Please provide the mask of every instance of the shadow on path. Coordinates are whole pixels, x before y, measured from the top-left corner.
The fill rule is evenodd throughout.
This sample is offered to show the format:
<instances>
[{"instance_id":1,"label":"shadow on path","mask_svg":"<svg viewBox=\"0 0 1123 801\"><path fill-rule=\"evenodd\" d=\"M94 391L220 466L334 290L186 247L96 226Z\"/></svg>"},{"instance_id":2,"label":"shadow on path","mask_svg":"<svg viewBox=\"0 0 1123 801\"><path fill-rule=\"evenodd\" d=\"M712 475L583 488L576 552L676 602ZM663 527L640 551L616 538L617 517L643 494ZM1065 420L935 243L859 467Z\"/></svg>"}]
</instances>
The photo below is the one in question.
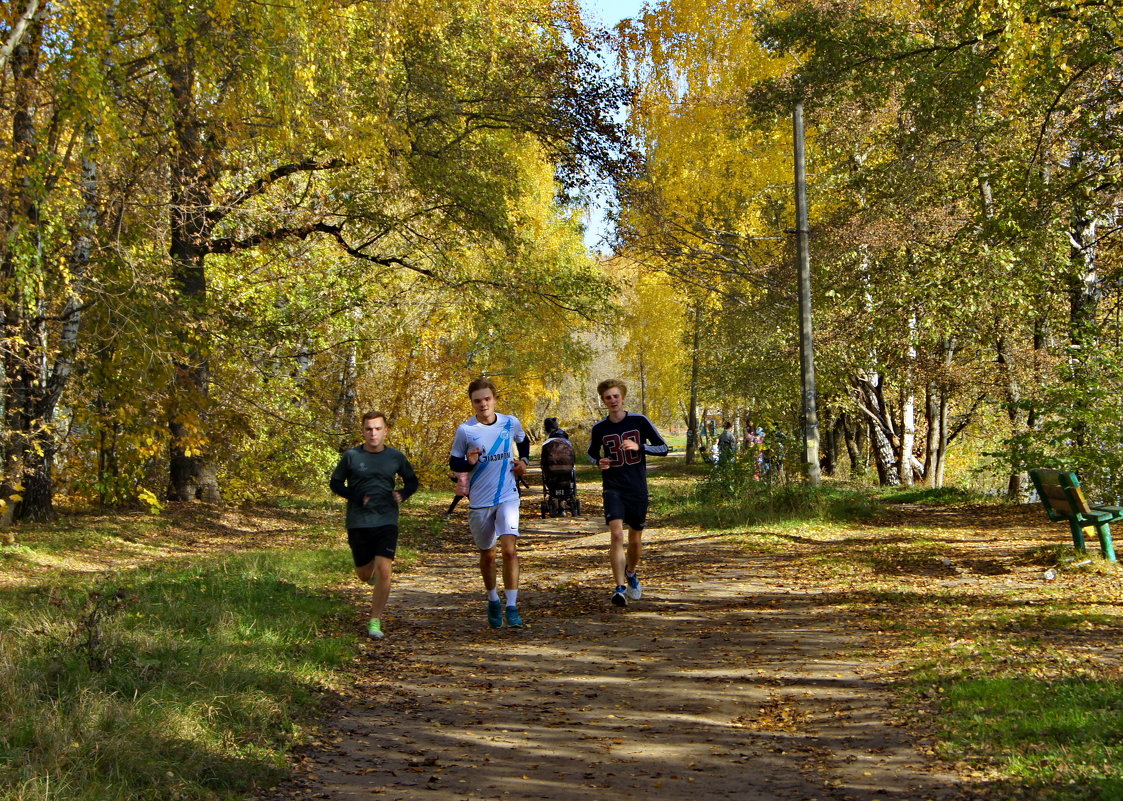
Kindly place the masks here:
<instances>
[{"instance_id":1,"label":"shadow on path","mask_svg":"<svg viewBox=\"0 0 1123 801\"><path fill-rule=\"evenodd\" d=\"M482 590L471 553L428 555L418 569L397 577L386 640L365 645L345 709L327 723L331 745L306 752L293 780L260 797L261 801L304 799L597 799L817 799L821 801L966 798L955 777L935 771L914 748L905 732L887 722L890 695L877 679L885 671L866 650L863 632L833 598L787 582L777 568L782 557L747 555L707 537L653 529L645 533L645 597L621 611L608 603L607 537L596 520L524 521L522 610L528 626L520 631L487 629Z\"/></svg>"}]
</instances>

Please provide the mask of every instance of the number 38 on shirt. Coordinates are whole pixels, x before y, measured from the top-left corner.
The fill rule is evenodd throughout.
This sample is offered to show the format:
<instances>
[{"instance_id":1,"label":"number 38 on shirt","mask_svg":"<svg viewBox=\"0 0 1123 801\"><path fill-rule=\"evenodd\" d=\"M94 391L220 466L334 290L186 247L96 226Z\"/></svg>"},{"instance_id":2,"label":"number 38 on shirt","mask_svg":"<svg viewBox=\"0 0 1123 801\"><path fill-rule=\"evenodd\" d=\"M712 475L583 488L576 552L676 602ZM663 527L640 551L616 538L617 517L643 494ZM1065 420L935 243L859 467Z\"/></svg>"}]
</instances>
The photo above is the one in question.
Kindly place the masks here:
<instances>
[{"instance_id":1,"label":"number 38 on shirt","mask_svg":"<svg viewBox=\"0 0 1123 801\"><path fill-rule=\"evenodd\" d=\"M602 446L605 454L611 461L611 466L615 467L627 464L636 464L641 461L642 445L639 430L633 430L621 434L611 434L605 435L602 441ZM631 440L640 445L640 449L634 450L627 450L622 447L623 440Z\"/></svg>"}]
</instances>

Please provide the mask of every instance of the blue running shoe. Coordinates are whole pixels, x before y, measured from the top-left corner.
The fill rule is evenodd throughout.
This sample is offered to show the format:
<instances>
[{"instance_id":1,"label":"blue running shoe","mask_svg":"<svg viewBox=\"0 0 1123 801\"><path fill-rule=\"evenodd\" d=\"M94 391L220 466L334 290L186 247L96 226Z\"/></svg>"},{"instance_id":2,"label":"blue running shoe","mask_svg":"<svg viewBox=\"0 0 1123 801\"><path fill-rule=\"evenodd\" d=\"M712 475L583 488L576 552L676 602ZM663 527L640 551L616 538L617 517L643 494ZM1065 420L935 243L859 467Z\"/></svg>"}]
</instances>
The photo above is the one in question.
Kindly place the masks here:
<instances>
[{"instance_id":1,"label":"blue running shoe","mask_svg":"<svg viewBox=\"0 0 1123 801\"><path fill-rule=\"evenodd\" d=\"M523 622L519 613L515 606L507 606L505 609L506 626L515 628L523 626Z\"/></svg>"},{"instance_id":2,"label":"blue running shoe","mask_svg":"<svg viewBox=\"0 0 1123 801\"><path fill-rule=\"evenodd\" d=\"M613 604L619 607L625 607L627 604L627 599L625 593L625 587L622 585L618 585L611 596L611 600Z\"/></svg>"},{"instance_id":3,"label":"blue running shoe","mask_svg":"<svg viewBox=\"0 0 1123 801\"><path fill-rule=\"evenodd\" d=\"M488 600L487 617L490 627L495 628L501 628L503 624L502 615L502 605L500 600Z\"/></svg>"},{"instance_id":4,"label":"blue running shoe","mask_svg":"<svg viewBox=\"0 0 1123 801\"><path fill-rule=\"evenodd\" d=\"M642 598L642 588L638 578L638 574L634 572L629 575L626 571L625 575L627 584L626 595L629 600L638 600Z\"/></svg>"}]
</instances>

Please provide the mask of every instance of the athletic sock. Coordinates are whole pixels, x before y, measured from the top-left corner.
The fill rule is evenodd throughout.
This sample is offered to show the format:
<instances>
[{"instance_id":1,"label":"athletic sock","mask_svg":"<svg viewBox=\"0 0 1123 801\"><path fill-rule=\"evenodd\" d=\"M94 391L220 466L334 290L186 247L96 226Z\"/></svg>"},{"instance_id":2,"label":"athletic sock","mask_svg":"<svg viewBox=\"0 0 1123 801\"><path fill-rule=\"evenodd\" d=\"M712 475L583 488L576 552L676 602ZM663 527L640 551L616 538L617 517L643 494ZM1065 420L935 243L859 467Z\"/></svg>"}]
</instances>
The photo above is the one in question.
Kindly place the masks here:
<instances>
[{"instance_id":1,"label":"athletic sock","mask_svg":"<svg viewBox=\"0 0 1123 801\"><path fill-rule=\"evenodd\" d=\"M509 607L517 606L517 600L518 590L505 589L505 604Z\"/></svg>"},{"instance_id":2,"label":"athletic sock","mask_svg":"<svg viewBox=\"0 0 1123 801\"><path fill-rule=\"evenodd\" d=\"M489 601L496 601L501 600L497 589L492 589L487 591L487 597Z\"/></svg>"}]
</instances>

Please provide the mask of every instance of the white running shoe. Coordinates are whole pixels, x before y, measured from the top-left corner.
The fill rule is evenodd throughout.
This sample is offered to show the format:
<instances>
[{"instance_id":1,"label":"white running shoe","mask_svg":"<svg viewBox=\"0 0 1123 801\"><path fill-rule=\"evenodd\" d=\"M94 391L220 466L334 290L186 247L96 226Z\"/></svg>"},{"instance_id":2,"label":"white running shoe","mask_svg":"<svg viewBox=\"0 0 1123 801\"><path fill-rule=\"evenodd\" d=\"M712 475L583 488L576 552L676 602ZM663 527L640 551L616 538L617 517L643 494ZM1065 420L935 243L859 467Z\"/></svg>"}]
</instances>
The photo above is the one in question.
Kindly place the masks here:
<instances>
[{"instance_id":1,"label":"white running shoe","mask_svg":"<svg viewBox=\"0 0 1123 801\"><path fill-rule=\"evenodd\" d=\"M627 574L625 574L627 583L626 594L628 599L634 600L638 600L642 598L642 588L637 573Z\"/></svg>"}]
</instances>

